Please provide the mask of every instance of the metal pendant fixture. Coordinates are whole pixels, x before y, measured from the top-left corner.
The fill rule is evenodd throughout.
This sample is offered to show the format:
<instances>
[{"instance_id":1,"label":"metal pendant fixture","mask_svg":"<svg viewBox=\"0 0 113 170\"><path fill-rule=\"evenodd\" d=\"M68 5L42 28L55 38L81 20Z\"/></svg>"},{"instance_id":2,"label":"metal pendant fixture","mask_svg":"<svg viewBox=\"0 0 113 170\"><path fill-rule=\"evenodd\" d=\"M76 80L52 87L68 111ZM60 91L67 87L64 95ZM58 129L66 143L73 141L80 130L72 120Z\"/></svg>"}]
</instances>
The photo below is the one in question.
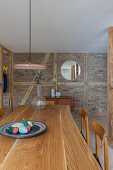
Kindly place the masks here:
<instances>
[{"instance_id":1,"label":"metal pendant fixture","mask_svg":"<svg viewBox=\"0 0 113 170\"><path fill-rule=\"evenodd\" d=\"M20 69L33 70L37 70L38 69L43 70L47 68L46 66L37 64L33 64L29 63L30 64L16 64L12 67L16 69Z\"/></svg>"},{"instance_id":2,"label":"metal pendant fixture","mask_svg":"<svg viewBox=\"0 0 113 170\"><path fill-rule=\"evenodd\" d=\"M17 69L21 69L34 70L39 70L37 69L42 70L47 68L47 67L43 65L37 64L31 64L31 0L29 0L29 59L30 63L28 64L17 64L13 65L13 68Z\"/></svg>"}]
</instances>

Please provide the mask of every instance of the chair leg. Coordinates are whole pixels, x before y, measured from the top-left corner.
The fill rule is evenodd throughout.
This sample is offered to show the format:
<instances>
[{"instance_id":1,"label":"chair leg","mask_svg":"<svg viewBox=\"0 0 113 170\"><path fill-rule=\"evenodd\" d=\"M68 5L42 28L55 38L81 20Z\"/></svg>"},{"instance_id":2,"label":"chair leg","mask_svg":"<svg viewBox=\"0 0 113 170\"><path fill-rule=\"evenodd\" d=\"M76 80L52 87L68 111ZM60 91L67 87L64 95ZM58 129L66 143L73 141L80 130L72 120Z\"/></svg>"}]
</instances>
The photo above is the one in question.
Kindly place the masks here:
<instances>
[{"instance_id":1,"label":"chair leg","mask_svg":"<svg viewBox=\"0 0 113 170\"><path fill-rule=\"evenodd\" d=\"M97 140L95 141L96 145L96 154L99 160L100 157L99 152L99 138L96 134L95 139Z\"/></svg>"},{"instance_id":2,"label":"chair leg","mask_svg":"<svg viewBox=\"0 0 113 170\"><path fill-rule=\"evenodd\" d=\"M105 137L104 150L104 158L105 170L109 170L109 163L108 150L108 146L107 137Z\"/></svg>"}]
</instances>

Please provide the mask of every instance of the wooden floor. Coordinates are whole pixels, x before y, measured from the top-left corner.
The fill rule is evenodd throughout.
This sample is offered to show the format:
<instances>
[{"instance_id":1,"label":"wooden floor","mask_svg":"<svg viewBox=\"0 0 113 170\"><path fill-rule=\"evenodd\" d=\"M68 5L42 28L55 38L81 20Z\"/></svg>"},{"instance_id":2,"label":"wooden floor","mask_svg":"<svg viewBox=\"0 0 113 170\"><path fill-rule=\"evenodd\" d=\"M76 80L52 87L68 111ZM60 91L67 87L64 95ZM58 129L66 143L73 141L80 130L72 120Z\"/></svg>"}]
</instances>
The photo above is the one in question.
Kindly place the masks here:
<instances>
[{"instance_id":1,"label":"wooden floor","mask_svg":"<svg viewBox=\"0 0 113 170\"><path fill-rule=\"evenodd\" d=\"M107 133L108 133L107 118L107 116L97 115L98 116L92 115L94 116L88 116L89 118L89 122L90 136L90 147L93 153L94 151L95 153L95 138L94 134L91 130L91 125L93 120L96 120L100 123L105 127ZM113 147L112 149L110 145L108 145L109 158L110 170L113 170ZM74 119L76 123L80 130L81 125L80 116L77 114L72 114ZM100 160L103 167L104 167L104 150L101 150L100 153Z\"/></svg>"}]
</instances>

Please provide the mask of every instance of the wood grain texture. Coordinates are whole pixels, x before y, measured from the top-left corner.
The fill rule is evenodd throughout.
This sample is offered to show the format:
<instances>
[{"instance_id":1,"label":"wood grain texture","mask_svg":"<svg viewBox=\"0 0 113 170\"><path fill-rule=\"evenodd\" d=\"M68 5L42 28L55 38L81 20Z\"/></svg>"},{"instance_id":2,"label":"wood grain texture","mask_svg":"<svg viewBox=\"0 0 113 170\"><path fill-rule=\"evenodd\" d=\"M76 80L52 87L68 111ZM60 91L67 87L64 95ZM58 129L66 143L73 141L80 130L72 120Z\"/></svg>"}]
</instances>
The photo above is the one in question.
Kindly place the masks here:
<instances>
[{"instance_id":1,"label":"wood grain texture","mask_svg":"<svg viewBox=\"0 0 113 170\"><path fill-rule=\"evenodd\" d=\"M83 136L84 134L84 123L86 126L86 141L88 145L89 146L90 146L89 137L89 125L87 113L84 109L80 108L78 113L81 117L81 132Z\"/></svg>"},{"instance_id":2,"label":"wood grain texture","mask_svg":"<svg viewBox=\"0 0 113 170\"><path fill-rule=\"evenodd\" d=\"M6 52L10 54L11 53L13 52L11 51L2 45L0 45L0 49L1 48Z\"/></svg>"},{"instance_id":3,"label":"wood grain texture","mask_svg":"<svg viewBox=\"0 0 113 170\"><path fill-rule=\"evenodd\" d=\"M13 53L9 50L3 46L1 44L0 46L0 108L4 107L3 106L3 51L7 52L10 56L10 65L9 63L10 67L9 65L10 69L10 72L9 70L10 74L10 78L9 82L10 86L10 108L12 112L13 103L12 105L12 97L13 95L11 91L11 83L12 79L11 74L13 77L12 68L13 70L12 65L12 59L11 61Z\"/></svg>"},{"instance_id":4,"label":"wood grain texture","mask_svg":"<svg viewBox=\"0 0 113 170\"><path fill-rule=\"evenodd\" d=\"M67 106L63 108L65 114L64 114L61 116L62 122L63 133L64 141L65 150L67 163L67 169L72 170L99 170L101 169L98 164L91 152L88 146L81 135L78 128L77 127L72 117L72 116L69 111L69 106L68 108Z\"/></svg>"},{"instance_id":5,"label":"wood grain texture","mask_svg":"<svg viewBox=\"0 0 113 170\"><path fill-rule=\"evenodd\" d=\"M54 53L54 65L53 78L56 79L57 73L57 53Z\"/></svg>"},{"instance_id":6,"label":"wood grain texture","mask_svg":"<svg viewBox=\"0 0 113 170\"><path fill-rule=\"evenodd\" d=\"M86 140L89 147L90 145L89 132L89 126L88 117L87 115L85 119L86 121Z\"/></svg>"},{"instance_id":7,"label":"wood grain texture","mask_svg":"<svg viewBox=\"0 0 113 170\"><path fill-rule=\"evenodd\" d=\"M84 86L84 82L57 82L58 85L62 85L73 86ZM13 82L13 86L37 86L35 82ZM88 82L88 85L91 86L107 86L107 82ZM40 82L41 86L54 86L54 82ZM111 85L113 89L113 84L111 84Z\"/></svg>"},{"instance_id":8,"label":"wood grain texture","mask_svg":"<svg viewBox=\"0 0 113 170\"><path fill-rule=\"evenodd\" d=\"M104 145L104 156L105 170L109 170L109 165L108 150L108 145L107 141L106 132L103 126L100 124L95 120L93 120L92 124L91 129L95 134L95 138L96 150L96 154L99 160L100 151L100 147L101 149ZM99 147L99 138L101 140L101 144Z\"/></svg>"},{"instance_id":9,"label":"wood grain texture","mask_svg":"<svg viewBox=\"0 0 113 170\"><path fill-rule=\"evenodd\" d=\"M32 120L44 122L47 126L47 131L39 136L34 137L26 139L16 139L8 138L0 135L0 150L1 154L0 161L0 169L3 170L10 170L8 169L14 170L18 169L19 170L25 169L29 170L33 169L46 170L91 170L100 170L99 166L92 154L89 148L82 137L71 115L70 111L69 106L62 106L48 105L45 109L40 112L34 111L32 106L21 106L19 107L0 122L0 125L10 122L14 121L23 120L23 118L28 120Z\"/></svg>"},{"instance_id":10,"label":"wood grain texture","mask_svg":"<svg viewBox=\"0 0 113 170\"><path fill-rule=\"evenodd\" d=\"M108 85L107 90L108 94L107 101L108 105L106 106L108 106L107 111L108 109L108 121L109 119L108 124L108 136L110 144L113 144L113 128L112 124L113 120L113 27L109 27L108 40L109 44L108 49L108 56L107 60L108 66L107 64L108 68L107 66L108 76Z\"/></svg>"},{"instance_id":11,"label":"wood grain texture","mask_svg":"<svg viewBox=\"0 0 113 170\"><path fill-rule=\"evenodd\" d=\"M95 142L96 154L98 158L99 160L100 158L100 152L99 143L99 139L98 135L95 135Z\"/></svg>"},{"instance_id":12,"label":"wood grain texture","mask_svg":"<svg viewBox=\"0 0 113 170\"><path fill-rule=\"evenodd\" d=\"M28 107L22 106L24 107L20 106L22 107L18 107L15 111L15 112L13 112L10 114L5 118L0 121L0 126L9 122L12 122L17 120L20 121L18 120L23 120L23 113L24 115L27 111L28 113ZM10 138L6 138L6 137L0 135L0 163L2 162L8 153L13 144L14 144L15 140L15 139ZM14 113L16 112L16 114Z\"/></svg>"},{"instance_id":13,"label":"wood grain texture","mask_svg":"<svg viewBox=\"0 0 113 170\"><path fill-rule=\"evenodd\" d=\"M105 137L104 148L104 159L105 161L104 162L105 170L109 170L110 169L109 166L109 162L108 149L108 144L107 137Z\"/></svg>"},{"instance_id":14,"label":"wood grain texture","mask_svg":"<svg viewBox=\"0 0 113 170\"><path fill-rule=\"evenodd\" d=\"M88 95L88 87L87 74L87 55L85 52L84 57L84 107L87 113L88 111L88 103L87 99Z\"/></svg>"},{"instance_id":15,"label":"wood grain texture","mask_svg":"<svg viewBox=\"0 0 113 170\"><path fill-rule=\"evenodd\" d=\"M0 45L0 108L4 107L3 106L3 58L2 51L3 53L3 49Z\"/></svg>"},{"instance_id":16,"label":"wood grain texture","mask_svg":"<svg viewBox=\"0 0 113 170\"><path fill-rule=\"evenodd\" d=\"M54 89L56 94L57 91L57 53L54 53L54 66L53 75L53 79L56 80L54 83Z\"/></svg>"},{"instance_id":17,"label":"wood grain texture","mask_svg":"<svg viewBox=\"0 0 113 170\"><path fill-rule=\"evenodd\" d=\"M71 112L72 112L74 108L73 105L74 105L73 101L73 97L69 96L53 97L45 96L46 101L54 101L54 104L57 105L69 105L71 110Z\"/></svg>"},{"instance_id":18,"label":"wood grain texture","mask_svg":"<svg viewBox=\"0 0 113 170\"><path fill-rule=\"evenodd\" d=\"M13 86L37 86L36 82L13 82ZM55 84L52 82L40 82L40 85L43 86L53 86Z\"/></svg>"},{"instance_id":19,"label":"wood grain texture","mask_svg":"<svg viewBox=\"0 0 113 170\"><path fill-rule=\"evenodd\" d=\"M46 105L54 105L54 101L46 101Z\"/></svg>"},{"instance_id":20,"label":"wood grain texture","mask_svg":"<svg viewBox=\"0 0 113 170\"><path fill-rule=\"evenodd\" d=\"M9 67L9 85L10 99L9 98L10 101L10 112L14 111L13 110L13 53L10 53L9 60L10 58Z\"/></svg>"},{"instance_id":21,"label":"wood grain texture","mask_svg":"<svg viewBox=\"0 0 113 170\"><path fill-rule=\"evenodd\" d=\"M66 169L66 162L65 160L62 136L62 131L60 119L60 113L59 109L56 108L54 113L54 108L49 109L49 107L45 107L47 108L41 112L41 114L37 112L35 112L31 106L28 106L25 111L24 109L26 108L19 107L21 108L18 113L18 109L14 112L12 113L16 115L18 114L18 117L16 117L16 120L23 120L23 119L39 121L46 123L47 127L48 127L47 132L39 136L30 138L28 139L23 139L19 140L11 139L1 136L0 137L1 139L2 137L2 144L4 139L4 145L6 146L2 146L2 150L7 153L7 155L3 155L2 160L2 162L0 168L1 169L9 170L9 166L11 170L16 169L20 170L23 169L28 169L53 170L62 169L62 170ZM9 145L5 145L8 144L9 142ZM6 147L9 146L8 148Z\"/></svg>"},{"instance_id":22,"label":"wood grain texture","mask_svg":"<svg viewBox=\"0 0 113 170\"><path fill-rule=\"evenodd\" d=\"M57 82L57 85L62 86L66 86L64 85L71 86L84 86L84 82Z\"/></svg>"},{"instance_id":23,"label":"wood grain texture","mask_svg":"<svg viewBox=\"0 0 113 170\"><path fill-rule=\"evenodd\" d=\"M4 115L5 113L5 112L4 108L0 108L0 117Z\"/></svg>"}]
</instances>

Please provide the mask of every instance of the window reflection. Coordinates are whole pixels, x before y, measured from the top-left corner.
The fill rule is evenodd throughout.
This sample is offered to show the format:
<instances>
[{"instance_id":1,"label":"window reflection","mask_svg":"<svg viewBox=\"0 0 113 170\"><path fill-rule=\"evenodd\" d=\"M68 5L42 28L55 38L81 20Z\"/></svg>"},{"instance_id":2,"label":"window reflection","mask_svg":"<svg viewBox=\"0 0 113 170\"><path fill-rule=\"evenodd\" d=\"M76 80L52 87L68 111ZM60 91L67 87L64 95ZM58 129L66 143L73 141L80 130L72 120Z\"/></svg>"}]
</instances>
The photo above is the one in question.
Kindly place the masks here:
<instances>
[{"instance_id":1,"label":"window reflection","mask_svg":"<svg viewBox=\"0 0 113 170\"><path fill-rule=\"evenodd\" d=\"M66 61L62 66L61 69L61 73L64 78L68 80L76 80L79 76L81 71L80 66L78 63L72 60L68 60L70 61Z\"/></svg>"}]
</instances>

